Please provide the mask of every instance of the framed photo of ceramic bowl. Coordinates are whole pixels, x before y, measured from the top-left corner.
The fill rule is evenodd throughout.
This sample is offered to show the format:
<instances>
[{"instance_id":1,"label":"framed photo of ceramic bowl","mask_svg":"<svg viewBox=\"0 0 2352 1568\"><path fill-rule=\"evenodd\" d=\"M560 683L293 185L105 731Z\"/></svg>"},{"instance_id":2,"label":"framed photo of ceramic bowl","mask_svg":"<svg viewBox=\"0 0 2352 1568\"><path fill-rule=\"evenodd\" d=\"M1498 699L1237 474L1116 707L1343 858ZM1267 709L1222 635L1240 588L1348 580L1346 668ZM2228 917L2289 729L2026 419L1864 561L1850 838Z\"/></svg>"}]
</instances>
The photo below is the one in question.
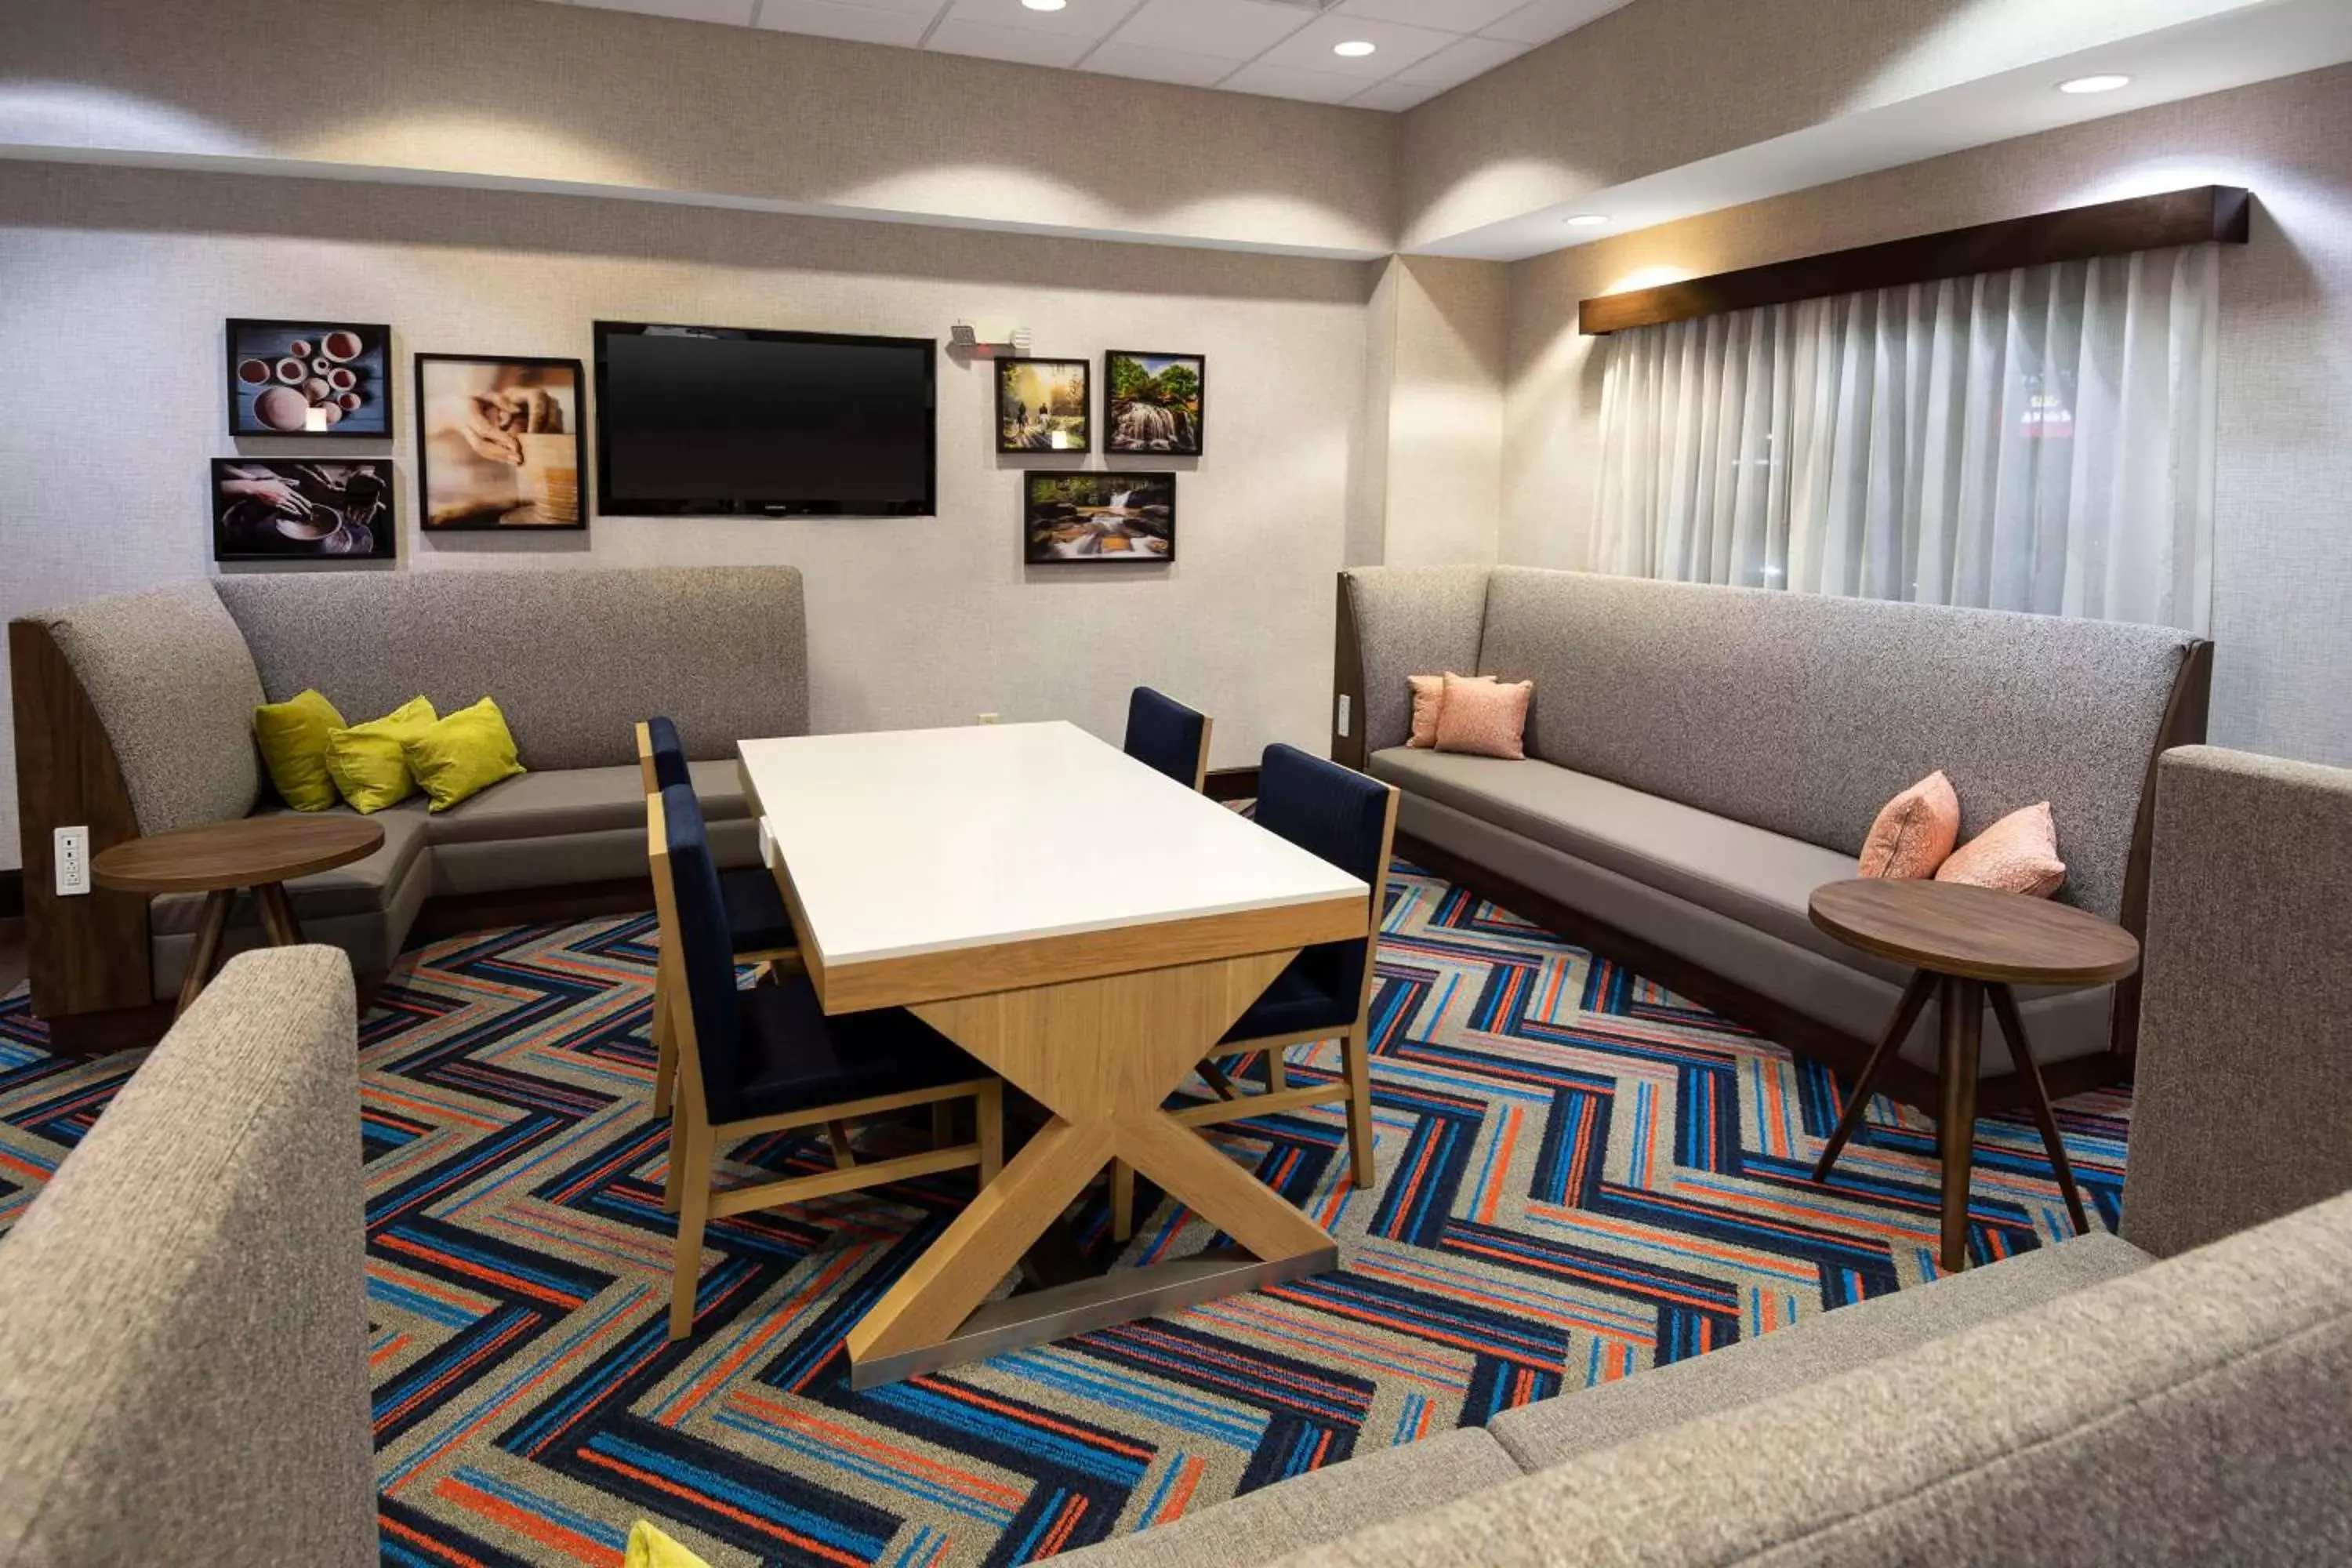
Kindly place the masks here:
<instances>
[{"instance_id":1,"label":"framed photo of ceramic bowl","mask_svg":"<svg viewBox=\"0 0 2352 1568\"><path fill-rule=\"evenodd\" d=\"M1105 564L1121 562L1159 563L1173 561L1176 542L1176 476L1174 472L1032 471L1024 472L1024 559L1027 564Z\"/></svg>"},{"instance_id":2,"label":"framed photo of ceramic bowl","mask_svg":"<svg viewBox=\"0 0 2352 1568\"><path fill-rule=\"evenodd\" d=\"M575 359L417 353L415 357L419 491L425 532L489 530L514 531L586 528L583 365Z\"/></svg>"},{"instance_id":3,"label":"framed photo of ceramic bowl","mask_svg":"<svg viewBox=\"0 0 2352 1568\"><path fill-rule=\"evenodd\" d=\"M229 432L233 437L389 438L393 436L390 331L387 325L325 321L231 319L226 324Z\"/></svg>"},{"instance_id":4,"label":"framed photo of ceramic bowl","mask_svg":"<svg viewBox=\"0 0 2352 1568\"><path fill-rule=\"evenodd\" d=\"M397 536L393 464L384 458L236 458L212 460L211 476L214 557L216 562L394 559Z\"/></svg>"}]
</instances>

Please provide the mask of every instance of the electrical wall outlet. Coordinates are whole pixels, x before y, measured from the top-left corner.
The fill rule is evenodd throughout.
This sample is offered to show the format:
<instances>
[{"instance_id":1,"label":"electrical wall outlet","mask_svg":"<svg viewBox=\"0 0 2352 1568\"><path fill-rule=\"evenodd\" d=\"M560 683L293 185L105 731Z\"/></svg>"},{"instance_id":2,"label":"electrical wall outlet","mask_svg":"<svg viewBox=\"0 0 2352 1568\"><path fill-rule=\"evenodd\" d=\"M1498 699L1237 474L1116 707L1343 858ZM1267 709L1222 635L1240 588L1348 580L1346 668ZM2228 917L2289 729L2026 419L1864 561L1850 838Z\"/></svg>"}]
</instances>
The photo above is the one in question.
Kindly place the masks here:
<instances>
[{"instance_id":1,"label":"electrical wall outlet","mask_svg":"<svg viewBox=\"0 0 2352 1568\"><path fill-rule=\"evenodd\" d=\"M1351 705L1349 694L1342 693L1337 696L1336 722L1336 734L1341 738L1348 738L1350 732Z\"/></svg>"},{"instance_id":2,"label":"electrical wall outlet","mask_svg":"<svg viewBox=\"0 0 2352 1568\"><path fill-rule=\"evenodd\" d=\"M982 712L978 715L978 723L984 725L993 725L1000 722L1000 714L993 712Z\"/></svg>"},{"instance_id":3,"label":"electrical wall outlet","mask_svg":"<svg viewBox=\"0 0 2352 1568\"><path fill-rule=\"evenodd\" d=\"M58 896L88 895L91 890L89 828L85 826L57 827L53 834L53 856L56 892Z\"/></svg>"}]
</instances>

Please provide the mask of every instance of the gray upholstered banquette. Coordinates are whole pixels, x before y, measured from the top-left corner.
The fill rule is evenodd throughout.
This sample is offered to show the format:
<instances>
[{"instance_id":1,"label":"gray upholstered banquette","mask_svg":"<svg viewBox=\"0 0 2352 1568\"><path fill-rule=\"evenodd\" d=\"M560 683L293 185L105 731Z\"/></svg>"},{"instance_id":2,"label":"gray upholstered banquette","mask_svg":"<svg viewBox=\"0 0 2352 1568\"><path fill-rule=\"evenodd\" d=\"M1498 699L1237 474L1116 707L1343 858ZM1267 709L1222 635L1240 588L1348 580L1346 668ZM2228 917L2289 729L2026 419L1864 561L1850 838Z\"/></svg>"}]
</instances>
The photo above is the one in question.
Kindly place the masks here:
<instances>
[{"instance_id":1,"label":"gray upholstered banquette","mask_svg":"<svg viewBox=\"0 0 2352 1568\"><path fill-rule=\"evenodd\" d=\"M737 738L806 732L808 710L802 578L793 567L744 568L249 574L69 606L12 627L18 685L42 678L44 637L56 652L45 668L79 689L88 736L44 734L19 778L26 845L45 844L52 822L91 823L96 851L113 839L278 810L250 735L254 707L317 688L353 723L379 716L421 692L445 712L490 695L506 714L528 773L437 815L418 796L377 815L387 840L369 859L289 885L307 937L345 948L362 975L387 968L427 900L572 889L644 876L643 808L633 725L657 711L677 720L723 863L752 864L758 848L732 763ZM126 921L119 894L36 900L30 954L36 1010L52 1020L175 991L202 903L194 894L140 900ZM93 996L89 970L70 971L57 935L115 943L141 918L138 963L113 963L108 994ZM99 753L76 798L59 788L59 769L37 764L86 742ZM249 907L231 927L228 949L260 942Z\"/></svg>"},{"instance_id":2,"label":"gray upholstered banquette","mask_svg":"<svg viewBox=\"0 0 2352 1568\"><path fill-rule=\"evenodd\" d=\"M1759 1023L1793 1046L1850 1064L1893 1013L1904 971L1861 954L1811 925L1806 900L1819 884L1850 877L1870 824L1889 797L1938 767L1953 779L1969 836L2015 807L2050 800L2070 875L2060 899L2140 929L2153 758L2164 745L2202 740L2207 644L2169 628L1517 568L1359 569L1341 574L1339 689L1362 713L1334 753L1401 787L1400 835L1448 860L1517 885L1591 922L1582 934L1728 1012L1761 1001ZM1535 680L1525 763L1410 750L1409 675L1450 669ZM2027 1000L2028 1025L2043 1060L2081 1058L2061 1082L2124 1072L2130 1030L2108 989ZM1911 1062L1933 1063L1932 1016L1906 1045ZM2006 1043L1987 1032L1987 1077L2010 1072Z\"/></svg>"}]
</instances>

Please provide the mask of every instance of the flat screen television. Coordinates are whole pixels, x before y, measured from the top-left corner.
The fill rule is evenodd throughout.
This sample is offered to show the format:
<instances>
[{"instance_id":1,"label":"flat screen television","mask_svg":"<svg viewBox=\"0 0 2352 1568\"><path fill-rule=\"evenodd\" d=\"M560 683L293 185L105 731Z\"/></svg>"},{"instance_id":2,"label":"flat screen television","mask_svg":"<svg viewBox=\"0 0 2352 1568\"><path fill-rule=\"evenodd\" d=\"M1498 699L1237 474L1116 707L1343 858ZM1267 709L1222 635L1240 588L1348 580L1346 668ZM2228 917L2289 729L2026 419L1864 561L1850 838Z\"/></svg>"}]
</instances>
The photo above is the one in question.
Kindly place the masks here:
<instances>
[{"instance_id":1,"label":"flat screen television","mask_svg":"<svg viewBox=\"0 0 2352 1568\"><path fill-rule=\"evenodd\" d=\"M600 511L616 515L761 515L925 516L936 514L936 341L929 340L599 321L594 327Z\"/></svg>"}]
</instances>

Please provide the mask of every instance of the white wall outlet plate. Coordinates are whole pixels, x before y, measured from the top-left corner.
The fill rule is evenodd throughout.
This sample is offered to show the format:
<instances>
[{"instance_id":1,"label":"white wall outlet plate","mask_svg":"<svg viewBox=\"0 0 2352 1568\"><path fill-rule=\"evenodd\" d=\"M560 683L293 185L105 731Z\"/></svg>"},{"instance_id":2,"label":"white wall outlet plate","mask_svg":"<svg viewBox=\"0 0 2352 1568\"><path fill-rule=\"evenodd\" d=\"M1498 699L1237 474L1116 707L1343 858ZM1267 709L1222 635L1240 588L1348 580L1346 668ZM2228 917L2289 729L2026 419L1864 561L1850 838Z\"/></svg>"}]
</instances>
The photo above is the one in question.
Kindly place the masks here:
<instances>
[{"instance_id":1,"label":"white wall outlet plate","mask_svg":"<svg viewBox=\"0 0 2352 1568\"><path fill-rule=\"evenodd\" d=\"M1348 738L1350 734L1351 703L1349 695L1343 693L1337 696L1336 731L1339 738Z\"/></svg>"},{"instance_id":2,"label":"white wall outlet plate","mask_svg":"<svg viewBox=\"0 0 2352 1568\"><path fill-rule=\"evenodd\" d=\"M85 826L57 827L53 832L53 863L55 869L55 889L58 896L82 896L91 892L89 828Z\"/></svg>"}]
</instances>

